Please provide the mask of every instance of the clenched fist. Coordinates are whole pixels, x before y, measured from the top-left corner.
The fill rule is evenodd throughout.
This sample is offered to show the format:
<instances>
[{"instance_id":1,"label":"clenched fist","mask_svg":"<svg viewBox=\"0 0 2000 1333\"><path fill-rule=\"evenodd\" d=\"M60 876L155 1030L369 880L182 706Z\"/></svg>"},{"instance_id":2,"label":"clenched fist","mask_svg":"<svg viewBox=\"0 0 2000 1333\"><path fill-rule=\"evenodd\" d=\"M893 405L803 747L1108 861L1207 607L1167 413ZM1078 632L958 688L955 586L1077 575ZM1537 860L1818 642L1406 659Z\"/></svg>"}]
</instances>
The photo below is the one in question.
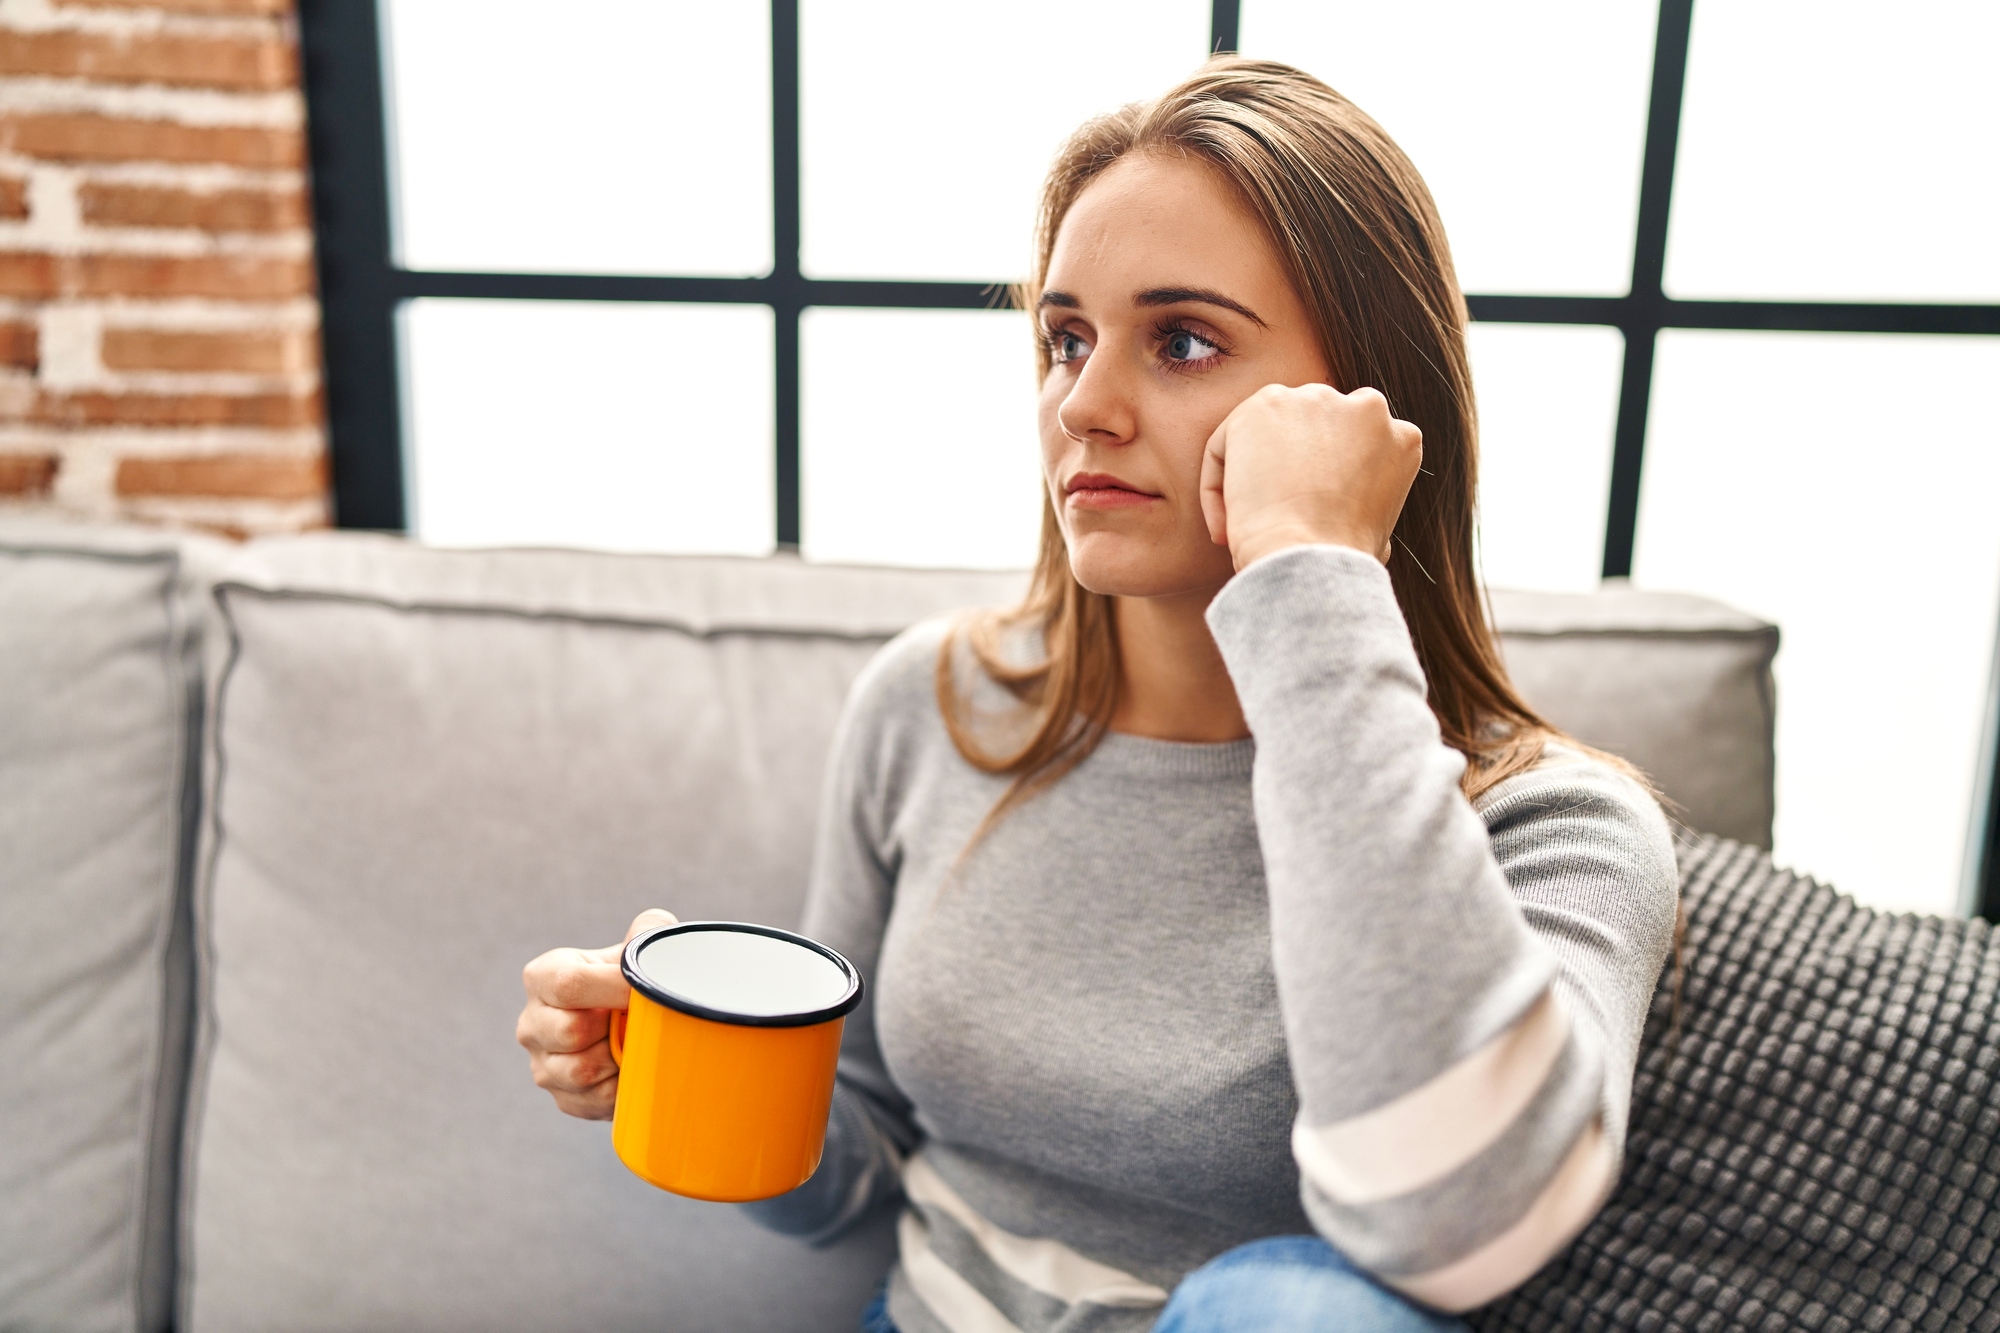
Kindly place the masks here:
<instances>
[{"instance_id":1,"label":"clenched fist","mask_svg":"<svg viewBox=\"0 0 2000 1333\"><path fill-rule=\"evenodd\" d=\"M1422 461L1422 432L1415 426L1392 416L1386 398L1372 387L1345 394L1323 383L1291 388L1273 383L1241 402L1209 437L1202 462L1201 501L1211 539L1227 548L1238 571L1262 556L1299 544L1331 544L1352 547L1387 562L1393 530Z\"/></svg>"}]
</instances>

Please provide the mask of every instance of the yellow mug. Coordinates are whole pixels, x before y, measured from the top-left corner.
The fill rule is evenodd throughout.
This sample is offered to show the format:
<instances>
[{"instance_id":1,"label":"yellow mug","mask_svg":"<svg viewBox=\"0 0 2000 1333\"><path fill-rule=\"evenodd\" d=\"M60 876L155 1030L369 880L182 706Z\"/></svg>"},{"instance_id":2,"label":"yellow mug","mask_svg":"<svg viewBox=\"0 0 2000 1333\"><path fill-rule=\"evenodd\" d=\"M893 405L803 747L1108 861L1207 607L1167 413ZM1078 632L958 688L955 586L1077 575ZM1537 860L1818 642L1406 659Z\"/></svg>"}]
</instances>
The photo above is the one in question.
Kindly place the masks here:
<instances>
[{"instance_id":1,"label":"yellow mug","mask_svg":"<svg viewBox=\"0 0 2000 1333\"><path fill-rule=\"evenodd\" d=\"M620 1071L613 1126L613 1147L628 1169L659 1188L697 1199L738 1202L774 1197L805 1183L817 1168L823 1148L845 1015L861 1003L863 984L858 970L837 952L803 936L764 926L727 922L687 922L641 934L626 945L621 968L631 988L629 1010L612 1014L609 1046Z\"/></svg>"}]
</instances>

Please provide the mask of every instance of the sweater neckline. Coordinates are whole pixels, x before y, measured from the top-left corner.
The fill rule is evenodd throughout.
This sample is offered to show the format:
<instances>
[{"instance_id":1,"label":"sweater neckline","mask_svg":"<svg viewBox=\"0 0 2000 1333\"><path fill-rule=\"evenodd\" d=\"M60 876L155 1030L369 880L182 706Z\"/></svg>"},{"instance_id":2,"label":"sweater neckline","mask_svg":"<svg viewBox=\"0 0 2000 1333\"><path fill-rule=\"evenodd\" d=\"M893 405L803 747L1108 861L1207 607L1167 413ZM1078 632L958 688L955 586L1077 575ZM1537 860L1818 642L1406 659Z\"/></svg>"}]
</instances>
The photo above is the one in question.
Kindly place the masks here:
<instances>
[{"instance_id":1,"label":"sweater neckline","mask_svg":"<svg viewBox=\"0 0 2000 1333\"><path fill-rule=\"evenodd\" d=\"M1155 778L1180 777L1203 779L1249 778L1255 754L1255 738L1213 743L1167 741L1112 731L1106 733L1085 764L1105 772Z\"/></svg>"}]
</instances>

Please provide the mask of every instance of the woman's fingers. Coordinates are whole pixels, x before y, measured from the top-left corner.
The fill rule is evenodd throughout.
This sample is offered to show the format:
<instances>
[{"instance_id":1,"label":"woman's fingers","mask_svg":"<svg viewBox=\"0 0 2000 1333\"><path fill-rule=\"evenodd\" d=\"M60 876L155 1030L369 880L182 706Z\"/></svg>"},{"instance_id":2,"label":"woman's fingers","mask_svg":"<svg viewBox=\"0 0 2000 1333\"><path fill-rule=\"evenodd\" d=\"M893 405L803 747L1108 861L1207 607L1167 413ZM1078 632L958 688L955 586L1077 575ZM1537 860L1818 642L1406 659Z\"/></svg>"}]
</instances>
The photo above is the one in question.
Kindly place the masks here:
<instances>
[{"instance_id":1,"label":"woman's fingers","mask_svg":"<svg viewBox=\"0 0 2000 1333\"><path fill-rule=\"evenodd\" d=\"M570 1115L588 1119L610 1119L615 1107L618 1069L610 1054L608 1039L609 1013L605 1007L581 1010L557 1008L531 997L517 1021L517 1041L530 1053L531 1075L536 1085L551 1093L559 1109Z\"/></svg>"},{"instance_id":2,"label":"woman's fingers","mask_svg":"<svg viewBox=\"0 0 2000 1333\"><path fill-rule=\"evenodd\" d=\"M1345 394L1323 383L1293 387L1270 384L1240 403L1212 438L1203 460L1203 505L1212 534L1218 526L1208 488L1213 481L1220 496L1221 525L1238 569L1263 556L1296 544L1340 544L1386 559L1396 522L1421 462L1421 430L1394 417L1383 394L1369 387Z\"/></svg>"},{"instance_id":3,"label":"woman's fingers","mask_svg":"<svg viewBox=\"0 0 2000 1333\"><path fill-rule=\"evenodd\" d=\"M1422 455L1422 430L1410 422L1397 418L1391 418L1391 429L1400 448L1406 453L1414 453L1416 466L1420 467ZM1385 401L1384 410L1388 407Z\"/></svg>"},{"instance_id":4,"label":"woman's fingers","mask_svg":"<svg viewBox=\"0 0 2000 1333\"><path fill-rule=\"evenodd\" d=\"M618 1068L606 1043L601 1042L590 1049L571 1055L535 1055L534 1060L534 1085L556 1099L556 1109L585 1121L607 1121L618 1108Z\"/></svg>"},{"instance_id":5,"label":"woman's fingers","mask_svg":"<svg viewBox=\"0 0 2000 1333\"><path fill-rule=\"evenodd\" d=\"M1229 417L1225 419L1212 434L1207 442L1202 460L1200 480L1200 497L1203 513L1211 540L1215 545L1228 546L1225 495L1225 461Z\"/></svg>"},{"instance_id":6,"label":"woman's fingers","mask_svg":"<svg viewBox=\"0 0 2000 1333\"><path fill-rule=\"evenodd\" d=\"M612 1120L615 1113L617 1081L615 1076L583 1092L552 1091L552 1096L559 1110L574 1117L591 1120Z\"/></svg>"},{"instance_id":7,"label":"woman's fingers","mask_svg":"<svg viewBox=\"0 0 2000 1333\"><path fill-rule=\"evenodd\" d=\"M597 949L558 948L531 960L522 973L528 1000L517 1020L517 1042L529 1052L534 1083L552 1094L560 1110L585 1119L611 1119L615 1105L618 1068L610 1053L608 1037L611 1010L627 1008L630 992L620 966L624 943ZM641 933L676 923L678 918L662 909L650 909L637 915L625 936L626 943Z\"/></svg>"},{"instance_id":8,"label":"woman's fingers","mask_svg":"<svg viewBox=\"0 0 2000 1333\"><path fill-rule=\"evenodd\" d=\"M556 1094L585 1094L618 1077L619 1068L612 1059L606 1042L600 1040L596 1045L579 1052L564 1054L537 1053L531 1060L531 1073L537 1086Z\"/></svg>"},{"instance_id":9,"label":"woman's fingers","mask_svg":"<svg viewBox=\"0 0 2000 1333\"><path fill-rule=\"evenodd\" d=\"M601 1009L625 1007L628 988L617 960L623 946L612 946L600 949L561 948L548 951L530 962L523 971L524 988L530 1000L558 1009Z\"/></svg>"},{"instance_id":10,"label":"woman's fingers","mask_svg":"<svg viewBox=\"0 0 2000 1333\"><path fill-rule=\"evenodd\" d=\"M549 1053L564 1054L584 1050L605 1040L608 1032L610 1011L606 1009L575 1010L558 1008L532 1000L524 1008L517 1022L517 1042L532 1053Z\"/></svg>"}]
</instances>

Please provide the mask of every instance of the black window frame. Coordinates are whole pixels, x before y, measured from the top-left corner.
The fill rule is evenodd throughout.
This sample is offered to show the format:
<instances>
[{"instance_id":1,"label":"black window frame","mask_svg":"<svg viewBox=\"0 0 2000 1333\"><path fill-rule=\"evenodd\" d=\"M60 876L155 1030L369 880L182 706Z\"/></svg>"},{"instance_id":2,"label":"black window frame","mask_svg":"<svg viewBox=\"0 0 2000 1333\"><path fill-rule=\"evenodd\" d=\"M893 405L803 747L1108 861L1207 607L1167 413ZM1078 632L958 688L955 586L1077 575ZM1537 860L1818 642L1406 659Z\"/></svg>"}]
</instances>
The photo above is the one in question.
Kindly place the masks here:
<instances>
[{"instance_id":1,"label":"black window frame","mask_svg":"<svg viewBox=\"0 0 2000 1333\"><path fill-rule=\"evenodd\" d=\"M771 0L773 272L748 278L413 271L393 264L386 128L376 0L301 0L299 20L311 166L334 516L340 527L401 531L406 523L396 312L405 300L421 297L765 304L775 312L775 532L780 548L797 548L800 532L799 319L807 306L984 310L1007 304L1006 283L824 280L800 273L799 0ZM1662 282L1694 0L1661 0L1657 21L1630 284L1625 296L1467 294L1472 319L1505 323L1609 326L1622 332L1624 352L1605 524L1602 575L1630 576L1657 336L1664 329L1914 334L2000 334L2000 304L1684 300L1667 297ZM1988 920L2000 919L2000 782L1982 778L1987 799L1977 909ZM1237 50L1240 0L1211 0L1211 50Z\"/></svg>"}]
</instances>

